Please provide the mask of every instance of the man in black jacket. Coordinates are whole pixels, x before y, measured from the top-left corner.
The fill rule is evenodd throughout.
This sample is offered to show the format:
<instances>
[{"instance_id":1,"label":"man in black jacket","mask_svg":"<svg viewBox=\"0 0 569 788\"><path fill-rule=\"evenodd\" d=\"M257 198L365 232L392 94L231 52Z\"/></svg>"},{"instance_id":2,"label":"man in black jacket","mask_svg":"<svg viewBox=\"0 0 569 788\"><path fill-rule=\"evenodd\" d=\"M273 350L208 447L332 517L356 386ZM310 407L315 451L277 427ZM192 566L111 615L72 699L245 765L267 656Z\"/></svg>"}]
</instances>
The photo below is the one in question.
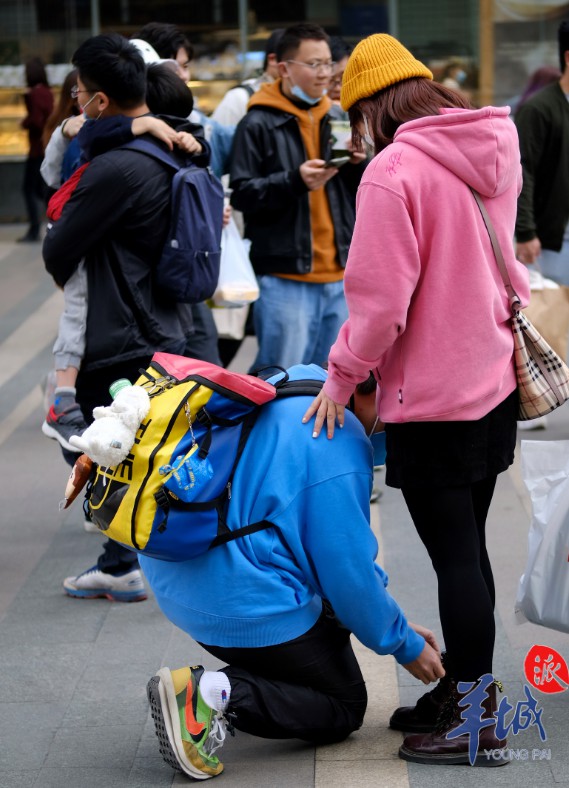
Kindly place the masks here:
<instances>
[{"instance_id":1,"label":"man in black jacket","mask_svg":"<svg viewBox=\"0 0 569 788\"><path fill-rule=\"evenodd\" d=\"M156 160L137 151L114 149L93 157L63 209L60 218L49 229L42 249L46 267L59 285L64 286L84 257L87 276L87 296L86 347L77 383L77 399L87 420L91 422L93 407L110 403L109 385L119 378L137 379L141 368L146 368L155 351L183 352L188 328L187 310L162 298L154 286L152 272L161 254L169 226L172 171ZM118 34L95 36L80 46L72 60L78 71L78 99L88 120L84 128L102 118L117 116L137 117L150 112L145 102L146 66L136 47ZM113 542L107 542L96 566L79 576L65 579L64 587L69 595L81 597L103 596L124 601L135 601L146 598L135 554Z\"/></svg>"},{"instance_id":2,"label":"man in black jacket","mask_svg":"<svg viewBox=\"0 0 569 788\"><path fill-rule=\"evenodd\" d=\"M307 23L287 28L276 47L280 79L264 86L250 99L248 112L237 128L231 168L232 205L244 214L246 236L251 239L251 260L259 278L261 295L253 311L259 350L253 367L278 365L285 368L298 363L323 363L327 358L329 349L347 315L343 291L343 272L353 229L355 195L363 169L364 154L353 152L349 163L340 168L323 166L332 154L331 129L327 113L331 103L325 95L333 68L328 37L322 28Z\"/></svg>"},{"instance_id":3,"label":"man in black jacket","mask_svg":"<svg viewBox=\"0 0 569 788\"><path fill-rule=\"evenodd\" d=\"M519 132L523 179L523 187L518 202L518 211L516 224L517 256L522 263L531 264L538 260L543 274L561 284L569 285L569 161L569 21L563 21L558 30L559 53L562 76L560 80L544 88L533 96L518 110L515 120Z\"/></svg>"}]
</instances>

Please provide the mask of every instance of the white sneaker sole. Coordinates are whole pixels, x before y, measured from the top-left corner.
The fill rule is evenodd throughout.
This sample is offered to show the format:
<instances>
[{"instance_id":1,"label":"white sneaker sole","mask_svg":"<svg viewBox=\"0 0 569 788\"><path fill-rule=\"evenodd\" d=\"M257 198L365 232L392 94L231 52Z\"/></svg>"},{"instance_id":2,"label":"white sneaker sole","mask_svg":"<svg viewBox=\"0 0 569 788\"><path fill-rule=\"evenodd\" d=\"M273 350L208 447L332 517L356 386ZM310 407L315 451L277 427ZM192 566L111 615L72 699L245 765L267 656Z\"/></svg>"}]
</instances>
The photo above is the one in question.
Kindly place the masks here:
<instances>
[{"instance_id":1,"label":"white sneaker sole","mask_svg":"<svg viewBox=\"0 0 569 788\"><path fill-rule=\"evenodd\" d=\"M44 421L42 425L42 433L48 437L55 440L59 442L62 447L69 451L78 454L82 454L81 450L67 442L65 438L54 428L45 421Z\"/></svg>"},{"instance_id":2,"label":"white sneaker sole","mask_svg":"<svg viewBox=\"0 0 569 788\"><path fill-rule=\"evenodd\" d=\"M66 578L63 583L63 589L68 596L81 599L96 599L103 598L113 602L133 603L147 600L147 594L144 588L130 591L126 590L122 591L111 588L85 588L87 589L78 588L72 585L73 578Z\"/></svg>"}]
</instances>

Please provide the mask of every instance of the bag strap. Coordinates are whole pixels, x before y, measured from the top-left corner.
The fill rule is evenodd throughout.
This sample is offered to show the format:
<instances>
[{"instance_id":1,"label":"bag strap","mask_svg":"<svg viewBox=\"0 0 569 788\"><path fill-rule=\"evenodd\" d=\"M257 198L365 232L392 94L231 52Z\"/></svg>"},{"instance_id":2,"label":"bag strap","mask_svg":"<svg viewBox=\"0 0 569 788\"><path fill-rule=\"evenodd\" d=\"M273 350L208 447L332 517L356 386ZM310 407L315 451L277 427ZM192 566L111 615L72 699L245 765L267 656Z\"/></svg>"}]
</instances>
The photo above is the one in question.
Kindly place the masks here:
<instances>
[{"instance_id":1,"label":"bag strap","mask_svg":"<svg viewBox=\"0 0 569 788\"><path fill-rule=\"evenodd\" d=\"M276 383L276 399L284 398L294 396L311 396L316 397L320 392L323 386L324 381L310 379L288 380L280 384Z\"/></svg>"},{"instance_id":2,"label":"bag strap","mask_svg":"<svg viewBox=\"0 0 569 788\"><path fill-rule=\"evenodd\" d=\"M220 545L225 544L238 538L273 527L273 523L267 520L263 520L234 530L225 532L220 534L213 540L208 549L208 551Z\"/></svg>"},{"instance_id":3,"label":"bag strap","mask_svg":"<svg viewBox=\"0 0 569 788\"><path fill-rule=\"evenodd\" d=\"M134 140L121 146L120 149L137 151L157 160L166 165L177 172L182 168L176 161L173 156L168 153L156 144L147 140L140 138Z\"/></svg>"},{"instance_id":4,"label":"bag strap","mask_svg":"<svg viewBox=\"0 0 569 788\"><path fill-rule=\"evenodd\" d=\"M515 316L521 307L521 301L513 287L511 281L494 227L479 193L469 186L480 211L489 236L497 264L505 286L508 295L513 316Z\"/></svg>"},{"instance_id":5,"label":"bag strap","mask_svg":"<svg viewBox=\"0 0 569 788\"><path fill-rule=\"evenodd\" d=\"M255 92L255 90L252 86L247 84L241 83L241 84L237 86L235 86L243 89L248 93L249 97L253 96Z\"/></svg>"}]
</instances>

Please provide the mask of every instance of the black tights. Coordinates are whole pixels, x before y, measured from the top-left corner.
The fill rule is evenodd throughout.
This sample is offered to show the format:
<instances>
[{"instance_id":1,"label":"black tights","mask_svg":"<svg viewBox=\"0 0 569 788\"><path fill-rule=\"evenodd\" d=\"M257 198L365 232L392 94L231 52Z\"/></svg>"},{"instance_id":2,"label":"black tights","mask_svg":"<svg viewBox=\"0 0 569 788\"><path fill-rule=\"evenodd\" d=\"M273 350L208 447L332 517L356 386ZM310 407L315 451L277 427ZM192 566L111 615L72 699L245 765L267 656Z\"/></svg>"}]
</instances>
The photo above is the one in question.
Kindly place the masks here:
<instances>
[{"instance_id":1,"label":"black tights","mask_svg":"<svg viewBox=\"0 0 569 788\"><path fill-rule=\"evenodd\" d=\"M496 475L473 484L448 488L426 487L403 487L402 492L418 533L430 556L438 581L439 614L446 648L449 658L450 676L461 681L474 681L487 672L491 674L495 635L494 611L495 591L492 571L486 547L485 525L496 482Z\"/></svg>"}]
</instances>

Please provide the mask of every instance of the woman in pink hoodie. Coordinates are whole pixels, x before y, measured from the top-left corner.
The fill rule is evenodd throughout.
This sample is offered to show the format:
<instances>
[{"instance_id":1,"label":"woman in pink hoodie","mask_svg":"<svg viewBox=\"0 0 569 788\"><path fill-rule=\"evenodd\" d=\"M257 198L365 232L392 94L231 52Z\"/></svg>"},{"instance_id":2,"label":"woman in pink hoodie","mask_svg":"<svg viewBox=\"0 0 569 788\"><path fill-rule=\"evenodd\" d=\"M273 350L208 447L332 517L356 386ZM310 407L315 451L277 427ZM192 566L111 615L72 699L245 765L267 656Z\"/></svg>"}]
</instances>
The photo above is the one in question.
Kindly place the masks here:
<instances>
[{"instance_id":1,"label":"woman in pink hoodie","mask_svg":"<svg viewBox=\"0 0 569 788\"><path fill-rule=\"evenodd\" d=\"M386 483L401 489L419 535L429 553L437 575L441 624L446 648L446 677L414 706L395 710L390 727L418 734L406 738L399 756L420 763L466 763L501 766L506 760L488 760L483 751L504 747L494 725L484 720L477 750L469 751L470 735L445 736L460 724L458 681L484 689L483 718L490 718L496 703L496 685L480 678L492 674L495 590L485 539L485 523L498 475L513 462L518 400L508 299L479 209L469 187L480 193L495 227L513 285L525 305L530 295L526 268L515 260L512 242L521 174L517 133L506 108L471 109L465 97L432 81L432 73L395 39L384 34L371 36L356 46L344 73L341 101L350 116L355 146L365 141L377 154L366 170L358 190L356 223L344 278L349 315L330 353L328 381L304 417L305 422L315 413L314 438L326 421L327 437L332 438L336 421L342 427L344 408L356 386L372 370L377 381L378 418L385 423L387 446Z\"/></svg>"}]
</instances>

